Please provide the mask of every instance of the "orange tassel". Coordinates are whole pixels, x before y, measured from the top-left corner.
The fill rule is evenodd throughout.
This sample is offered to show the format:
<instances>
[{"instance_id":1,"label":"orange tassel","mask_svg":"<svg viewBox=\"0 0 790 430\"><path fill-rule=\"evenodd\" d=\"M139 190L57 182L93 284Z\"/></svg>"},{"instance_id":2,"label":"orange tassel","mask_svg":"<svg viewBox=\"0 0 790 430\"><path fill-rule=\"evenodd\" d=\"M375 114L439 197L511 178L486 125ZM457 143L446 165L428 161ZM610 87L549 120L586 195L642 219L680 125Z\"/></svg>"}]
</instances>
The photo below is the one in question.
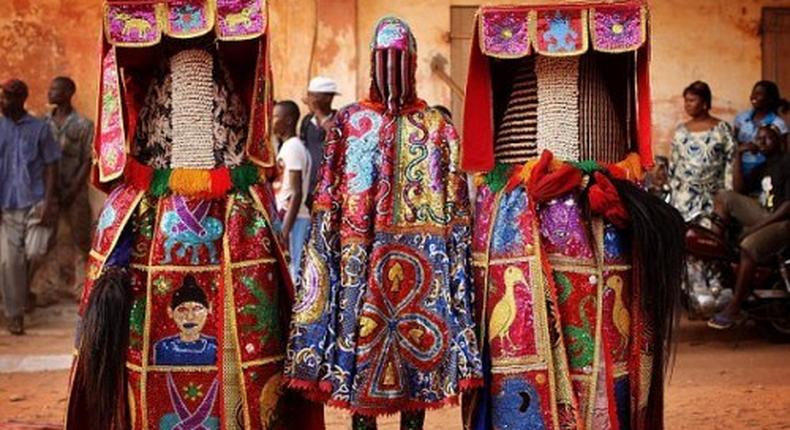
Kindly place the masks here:
<instances>
[{"instance_id":1,"label":"orange tassel","mask_svg":"<svg viewBox=\"0 0 790 430\"><path fill-rule=\"evenodd\" d=\"M201 196L207 196L211 194L211 176L210 171L199 169L174 169L170 177L170 188L172 192L179 195L196 197Z\"/></svg>"}]
</instances>

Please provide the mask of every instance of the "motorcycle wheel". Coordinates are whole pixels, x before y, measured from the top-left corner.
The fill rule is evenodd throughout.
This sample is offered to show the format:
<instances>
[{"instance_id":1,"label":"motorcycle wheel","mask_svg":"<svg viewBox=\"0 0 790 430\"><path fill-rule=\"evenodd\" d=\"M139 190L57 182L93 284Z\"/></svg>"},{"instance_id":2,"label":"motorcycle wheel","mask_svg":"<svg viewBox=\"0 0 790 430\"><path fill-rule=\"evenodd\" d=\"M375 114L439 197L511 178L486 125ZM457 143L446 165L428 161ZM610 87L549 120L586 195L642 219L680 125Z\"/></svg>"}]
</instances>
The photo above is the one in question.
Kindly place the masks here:
<instances>
[{"instance_id":1,"label":"motorcycle wheel","mask_svg":"<svg viewBox=\"0 0 790 430\"><path fill-rule=\"evenodd\" d=\"M765 318L758 321L758 326L761 333L767 340L777 343L790 343L790 297L783 299L776 299L765 305Z\"/></svg>"}]
</instances>

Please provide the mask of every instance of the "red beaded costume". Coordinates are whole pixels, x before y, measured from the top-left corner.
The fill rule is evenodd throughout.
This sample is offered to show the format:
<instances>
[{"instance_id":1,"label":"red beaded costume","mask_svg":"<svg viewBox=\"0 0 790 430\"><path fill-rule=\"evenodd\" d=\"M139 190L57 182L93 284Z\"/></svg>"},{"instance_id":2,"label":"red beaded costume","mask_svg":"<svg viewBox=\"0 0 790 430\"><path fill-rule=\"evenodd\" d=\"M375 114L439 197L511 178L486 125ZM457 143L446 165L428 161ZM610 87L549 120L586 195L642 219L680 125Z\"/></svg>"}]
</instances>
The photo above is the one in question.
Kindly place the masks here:
<instances>
[{"instance_id":1,"label":"red beaded costume","mask_svg":"<svg viewBox=\"0 0 790 430\"><path fill-rule=\"evenodd\" d=\"M683 260L683 223L673 209L633 185L642 179L642 165L651 165L646 6L640 2L593 2L585 4L484 7L478 12L468 80L461 167L479 174L473 252L477 303L487 368L486 387L468 405L467 425L475 429L657 429L662 427L663 377L675 297L679 289Z\"/></svg>"},{"instance_id":2,"label":"red beaded costume","mask_svg":"<svg viewBox=\"0 0 790 430\"><path fill-rule=\"evenodd\" d=\"M278 225L271 192L261 173L273 164L273 151L269 143L270 81L265 0L186 0L182 1L109 1L105 4L100 107L95 153L94 184L110 192L99 219L91 250L82 309L83 330L79 356L75 365L66 427L70 429L250 429L323 427L321 410L302 403L297 414L287 409L298 404L282 392L281 377L293 295L276 229Z\"/></svg>"}]
</instances>

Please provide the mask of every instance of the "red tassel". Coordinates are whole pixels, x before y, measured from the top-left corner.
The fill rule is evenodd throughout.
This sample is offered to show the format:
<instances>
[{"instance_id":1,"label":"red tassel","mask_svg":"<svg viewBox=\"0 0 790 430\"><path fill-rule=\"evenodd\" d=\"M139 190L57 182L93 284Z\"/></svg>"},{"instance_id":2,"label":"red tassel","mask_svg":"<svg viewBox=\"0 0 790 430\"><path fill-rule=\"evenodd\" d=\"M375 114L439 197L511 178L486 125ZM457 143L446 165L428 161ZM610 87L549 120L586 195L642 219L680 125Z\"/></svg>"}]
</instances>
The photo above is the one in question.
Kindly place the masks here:
<instances>
[{"instance_id":1,"label":"red tassel","mask_svg":"<svg viewBox=\"0 0 790 430\"><path fill-rule=\"evenodd\" d=\"M153 178L154 170L152 167L145 165L130 157L125 169L124 176L126 183L140 190L145 191L149 189L151 182Z\"/></svg>"},{"instance_id":2,"label":"red tassel","mask_svg":"<svg viewBox=\"0 0 790 430\"><path fill-rule=\"evenodd\" d=\"M629 173L624 169L614 164L611 164L606 167L607 171L611 174L611 176L617 179L624 180L631 180Z\"/></svg>"},{"instance_id":3,"label":"red tassel","mask_svg":"<svg viewBox=\"0 0 790 430\"><path fill-rule=\"evenodd\" d=\"M563 164L556 170L552 172L550 170L553 158L553 154L549 151L544 151L532 172L528 184L529 192L533 203L539 203L547 201L567 193L580 186L582 179L582 172L575 167L569 164Z\"/></svg>"},{"instance_id":4,"label":"red tassel","mask_svg":"<svg viewBox=\"0 0 790 430\"><path fill-rule=\"evenodd\" d=\"M596 183L589 187L588 196L590 207L592 212L601 216L619 228L625 228L628 224L630 220L630 216L622 203L614 186L607 177L599 172L595 172L594 176Z\"/></svg>"},{"instance_id":5,"label":"red tassel","mask_svg":"<svg viewBox=\"0 0 790 430\"><path fill-rule=\"evenodd\" d=\"M211 197L220 197L226 194L232 188L232 182L229 168L217 168L210 171L210 191Z\"/></svg>"}]
</instances>

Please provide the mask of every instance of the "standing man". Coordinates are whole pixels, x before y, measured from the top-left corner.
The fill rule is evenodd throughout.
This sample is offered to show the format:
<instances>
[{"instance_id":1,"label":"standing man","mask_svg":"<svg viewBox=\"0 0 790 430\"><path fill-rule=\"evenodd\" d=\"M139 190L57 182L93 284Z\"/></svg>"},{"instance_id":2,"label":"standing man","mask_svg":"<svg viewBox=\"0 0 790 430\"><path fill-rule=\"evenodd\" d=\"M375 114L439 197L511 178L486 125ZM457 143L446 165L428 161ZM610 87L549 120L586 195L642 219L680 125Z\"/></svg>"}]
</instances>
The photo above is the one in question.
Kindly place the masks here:
<instances>
[{"instance_id":1,"label":"standing man","mask_svg":"<svg viewBox=\"0 0 790 430\"><path fill-rule=\"evenodd\" d=\"M300 115L299 109L295 102L288 100L275 104L272 121L273 132L281 143L277 158L278 168L282 175L281 185L276 194L276 202L278 210L283 214L283 239L289 245L290 263L289 268L293 282L298 282L299 270L302 250L310 230L310 213L305 203L312 162L310 154L302 141L296 134L296 128Z\"/></svg>"},{"instance_id":2,"label":"standing man","mask_svg":"<svg viewBox=\"0 0 790 430\"><path fill-rule=\"evenodd\" d=\"M26 239L37 219L44 227L53 227L57 214L57 203L55 189L57 174L57 162L62 154L46 123L29 115L24 107L28 94L28 86L20 80L13 79L3 83L0 104L4 117L0 118L0 209L2 216L0 231L0 256L2 260L0 279L0 285L3 296L9 332L15 335L24 335L24 315L25 303L28 293L27 258L25 246Z\"/></svg>"},{"instance_id":3,"label":"standing man","mask_svg":"<svg viewBox=\"0 0 790 430\"><path fill-rule=\"evenodd\" d=\"M312 207L313 195L323 157L324 144L327 131L336 112L332 107L333 98L339 94L336 82L330 78L318 76L312 79L309 84L307 94L303 101L310 111L302 120L300 128L300 136L311 156L312 164L310 172L307 198L306 200L308 209Z\"/></svg>"},{"instance_id":4,"label":"standing man","mask_svg":"<svg viewBox=\"0 0 790 430\"><path fill-rule=\"evenodd\" d=\"M85 260L90 249L92 218L89 200L87 179L90 172L93 134L93 123L73 108L72 101L76 88L74 81L68 77L62 76L53 79L48 94L50 104L54 105L54 109L45 116L54 137L59 144L62 152L62 157L59 164L59 176L58 181L61 215L69 226L71 241L78 251L67 270L68 273L75 273L75 284L81 286L83 281ZM58 265L57 259L52 259L46 263Z\"/></svg>"}]
</instances>

